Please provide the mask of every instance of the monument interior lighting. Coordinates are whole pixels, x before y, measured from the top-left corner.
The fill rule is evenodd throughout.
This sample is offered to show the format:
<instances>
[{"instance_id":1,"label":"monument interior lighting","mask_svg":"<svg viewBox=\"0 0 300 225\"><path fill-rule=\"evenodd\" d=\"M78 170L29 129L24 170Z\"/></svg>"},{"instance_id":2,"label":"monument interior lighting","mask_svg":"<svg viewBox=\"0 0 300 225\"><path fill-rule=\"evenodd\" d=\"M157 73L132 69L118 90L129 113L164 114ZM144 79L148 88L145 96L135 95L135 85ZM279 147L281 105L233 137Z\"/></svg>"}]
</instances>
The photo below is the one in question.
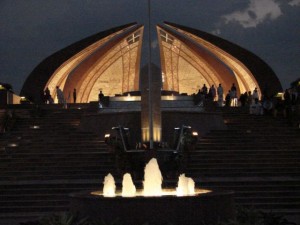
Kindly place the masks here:
<instances>
[{"instance_id":1,"label":"monument interior lighting","mask_svg":"<svg viewBox=\"0 0 300 225\"><path fill-rule=\"evenodd\" d=\"M127 96L123 98L125 102L126 101L136 101L140 100L140 97L138 96L131 96L129 93Z\"/></svg>"},{"instance_id":2,"label":"monument interior lighting","mask_svg":"<svg viewBox=\"0 0 300 225\"><path fill-rule=\"evenodd\" d=\"M168 100L169 101L176 100L176 98L173 94L172 92L172 95L164 96L162 96L162 100Z\"/></svg>"}]
</instances>

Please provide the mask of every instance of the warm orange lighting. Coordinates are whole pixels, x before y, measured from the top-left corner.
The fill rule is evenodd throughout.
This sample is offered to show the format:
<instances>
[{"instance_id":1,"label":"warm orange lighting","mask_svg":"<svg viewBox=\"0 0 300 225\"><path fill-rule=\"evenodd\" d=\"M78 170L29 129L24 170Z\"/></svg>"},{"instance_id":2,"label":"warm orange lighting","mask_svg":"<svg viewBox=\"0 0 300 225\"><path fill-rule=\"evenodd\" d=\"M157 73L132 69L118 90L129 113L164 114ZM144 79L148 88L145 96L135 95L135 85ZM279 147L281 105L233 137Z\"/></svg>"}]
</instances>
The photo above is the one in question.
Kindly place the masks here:
<instances>
[{"instance_id":1,"label":"warm orange lighting","mask_svg":"<svg viewBox=\"0 0 300 225\"><path fill-rule=\"evenodd\" d=\"M284 100L284 93L282 92L278 92L275 97L280 98L283 100Z\"/></svg>"},{"instance_id":2,"label":"warm orange lighting","mask_svg":"<svg viewBox=\"0 0 300 225\"><path fill-rule=\"evenodd\" d=\"M198 136L198 132L195 131L193 132L192 133L193 136Z\"/></svg>"},{"instance_id":3,"label":"warm orange lighting","mask_svg":"<svg viewBox=\"0 0 300 225\"><path fill-rule=\"evenodd\" d=\"M156 142L160 142L161 140L161 128L159 127L154 127L153 130L153 140Z\"/></svg>"},{"instance_id":4,"label":"warm orange lighting","mask_svg":"<svg viewBox=\"0 0 300 225\"><path fill-rule=\"evenodd\" d=\"M129 95L125 97L124 100L125 101L136 101L139 99L137 97L139 96L130 96L130 94L127 94Z\"/></svg>"},{"instance_id":5,"label":"warm orange lighting","mask_svg":"<svg viewBox=\"0 0 300 225\"><path fill-rule=\"evenodd\" d=\"M242 62L222 49L203 39L186 31L175 28L176 31L197 43L201 48L205 48L228 67L234 78L229 82L224 80L217 67L210 63L212 61L207 62L205 55L198 54L185 43L178 39L175 33L171 36L167 31L160 27L157 27L161 54L162 62L163 88L165 90L174 90L183 93L193 94L197 92L199 88L199 84L205 84L209 86L213 84L216 86L221 82L226 90L234 81L237 85L240 93L243 93L247 91L253 91L257 86L259 95L261 95L261 91L257 82L253 74ZM167 34L172 37L172 41L168 41Z\"/></svg>"},{"instance_id":6,"label":"warm orange lighting","mask_svg":"<svg viewBox=\"0 0 300 225\"><path fill-rule=\"evenodd\" d=\"M150 134L148 126L147 128L142 128L142 138L143 142L149 142L150 140Z\"/></svg>"},{"instance_id":7,"label":"warm orange lighting","mask_svg":"<svg viewBox=\"0 0 300 225\"><path fill-rule=\"evenodd\" d=\"M179 196L178 196L176 190L174 189L163 189L162 192L161 196L168 196L181 197ZM195 189L195 193L186 196L194 196L198 195L205 194L212 192L211 190L205 189ZM137 190L135 197L146 197L148 196L144 196L143 190ZM95 191L91 192L91 195L103 196L103 192L101 191ZM115 196L113 197L120 197L122 196L120 191L117 191ZM152 197L154 196L149 196ZM159 195L158 197L160 197Z\"/></svg>"},{"instance_id":8,"label":"warm orange lighting","mask_svg":"<svg viewBox=\"0 0 300 225\"><path fill-rule=\"evenodd\" d=\"M19 145L15 143L11 143L7 145L9 146L7 147L17 147Z\"/></svg>"}]
</instances>

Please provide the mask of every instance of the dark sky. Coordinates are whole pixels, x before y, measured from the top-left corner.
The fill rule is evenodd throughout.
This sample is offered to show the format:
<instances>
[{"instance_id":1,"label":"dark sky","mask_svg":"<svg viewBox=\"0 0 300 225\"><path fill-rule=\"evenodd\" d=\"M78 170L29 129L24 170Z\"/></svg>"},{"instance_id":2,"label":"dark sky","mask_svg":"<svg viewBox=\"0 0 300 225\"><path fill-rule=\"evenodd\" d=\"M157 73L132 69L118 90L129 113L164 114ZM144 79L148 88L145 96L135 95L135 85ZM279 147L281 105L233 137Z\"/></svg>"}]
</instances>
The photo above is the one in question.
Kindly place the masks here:
<instances>
[{"instance_id":1,"label":"dark sky","mask_svg":"<svg viewBox=\"0 0 300 225\"><path fill-rule=\"evenodd\" d=\"M12 84L15 92L19 93L25 80L30 73L43 59L57 51L73 43L91 35L110 28L132 22L148 25L148 0L0 0L0 64L1 68L0 75L0 81ZM155 25L164 21L172 22L212 33L239 45L256 54L272 67L279 78L284 88L289 87L290 83L300 77L299 73L300 57L300 0L151 0L152 47L158 51L155 32Z\"/></svg>"}]
</instances>

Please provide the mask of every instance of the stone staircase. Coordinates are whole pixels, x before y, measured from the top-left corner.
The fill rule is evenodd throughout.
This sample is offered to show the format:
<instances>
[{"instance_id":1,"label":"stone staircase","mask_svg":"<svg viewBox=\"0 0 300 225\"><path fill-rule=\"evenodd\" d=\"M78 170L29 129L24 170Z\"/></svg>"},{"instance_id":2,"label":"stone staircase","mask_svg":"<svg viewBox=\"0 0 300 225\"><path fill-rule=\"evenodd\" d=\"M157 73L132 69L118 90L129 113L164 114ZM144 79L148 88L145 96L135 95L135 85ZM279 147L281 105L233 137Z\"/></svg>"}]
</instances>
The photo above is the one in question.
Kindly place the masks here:
<instances>
[{"instance_id":1,"label":"stone staircase","mask_svg":"<svg viewBox=\"0 0 300 225\"><path fill-rule=\"evenodd\" d=\"M200 186L210 189L217 190L233 190L235 193L235 200L238 205L260 209L269 211L282 213L299 222L300 208L300 130L292 127L288 126L284 118L274 118L267 116L256 116L248 114L248 109L244 108L223 108L218 110L223 114L224 121L227 126L227 130L213 130L199 139L195 150L191 152L190 159L186 169L187 175L196 179Z\"/></svg>"},{"instance_id":2,"label":"stone staircase","mask_svg":"<svg viewBox=\"0 0 300 225\"><path fill-rule=\"evenodd\" d=\"M112 161L106 145L97 134L90 132L83 132L77 129L84 111L76 109L57 109L43 110L41 116L37 117L32 117L32 109L14 109L18 118L15 128L9 133L0 136L1 149L0 156L0 224L16 224L20 221L32 220L48 213L67 211L69 207L69 193L85 190L101 188L104 176L109 172L114 170L114 165Z\"/></svg>"},{"instance_id":3,"label":"stone staircase","mask_svg":"<svg viewBox=\"0 0 300 225\"><path fill-rule=\"evenodd\" d=\"M68 109L61 109L53 105L42 110L40 116L35 116L33 107L18 106L15 110L18 118L15 128L9 133L0 136L0 224L15 225L20 221L34 220L44 214L67 211L69 207L69 194L75 192L91 189L101 189L104 176L109 172L115 173L114 163L106 145L98 135L92 132L84 132L78 129L81 117L86 113L89 107L81 104ZM190 159L186 169L186 175L192 177L196 182L197 186L215 190L234 190L236 203L243 206L251 206L268 211L284 213L299 220L300 210L300 131L289 127L284 119L249 115L247 109L239 108L212 108L209 110L216 110L222 113L227 129L223 130L213 130L199 139L195 150L191 152ZM180 109L180 105L169 106L163 104L164 110ZM188 105L190 110L199 110L191 101ZM102 110L118 112L120 107ZM166 181L174 187L176 181ZM186 103L182 109L186 109Z\"/></svg>"}]
</instances>

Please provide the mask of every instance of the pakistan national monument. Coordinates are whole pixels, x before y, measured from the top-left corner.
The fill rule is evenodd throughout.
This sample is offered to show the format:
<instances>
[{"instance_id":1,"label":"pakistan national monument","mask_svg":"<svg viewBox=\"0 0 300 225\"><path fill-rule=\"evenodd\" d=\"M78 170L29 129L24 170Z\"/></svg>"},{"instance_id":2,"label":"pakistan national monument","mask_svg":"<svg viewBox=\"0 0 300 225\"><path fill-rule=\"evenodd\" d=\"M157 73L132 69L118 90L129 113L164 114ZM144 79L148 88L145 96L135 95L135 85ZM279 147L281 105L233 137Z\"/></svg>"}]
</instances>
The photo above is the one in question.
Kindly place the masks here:
<instances>
[{"instance_id":1,"label":"pakistan national monument","mask_svg":"<svg viewBox=\"0 0 300 225\"><path fill-rule=\"evenodd\" d=\"M48 87L57 103L56 86L63 90L65 96L69 96L75 87L77 91L77 103L86 103L98 100L99 89L108 96L122 95L132 92L140 91L143 80L141 74L141 61L144 26L135 23L131 23L101 32L79 41L51 55L42 61L31 73L24 84L20 95L25 97L34 102L40 102L41 93ZM221 83L225 93L229 90L233 83L236 85L238 94L251 91L257 88L260 95L266 92L270 96L282 90L281 84L272 69L259 57L243 48L226 40L202 31L169 22L156 26L160 57L160 65L156 65L162 70L158 76L161 81L157 83L162 91L170 91L181 94L193 95L205 84L209 87L213 85L217 87Z\"/></svg>"}]
</instances>

